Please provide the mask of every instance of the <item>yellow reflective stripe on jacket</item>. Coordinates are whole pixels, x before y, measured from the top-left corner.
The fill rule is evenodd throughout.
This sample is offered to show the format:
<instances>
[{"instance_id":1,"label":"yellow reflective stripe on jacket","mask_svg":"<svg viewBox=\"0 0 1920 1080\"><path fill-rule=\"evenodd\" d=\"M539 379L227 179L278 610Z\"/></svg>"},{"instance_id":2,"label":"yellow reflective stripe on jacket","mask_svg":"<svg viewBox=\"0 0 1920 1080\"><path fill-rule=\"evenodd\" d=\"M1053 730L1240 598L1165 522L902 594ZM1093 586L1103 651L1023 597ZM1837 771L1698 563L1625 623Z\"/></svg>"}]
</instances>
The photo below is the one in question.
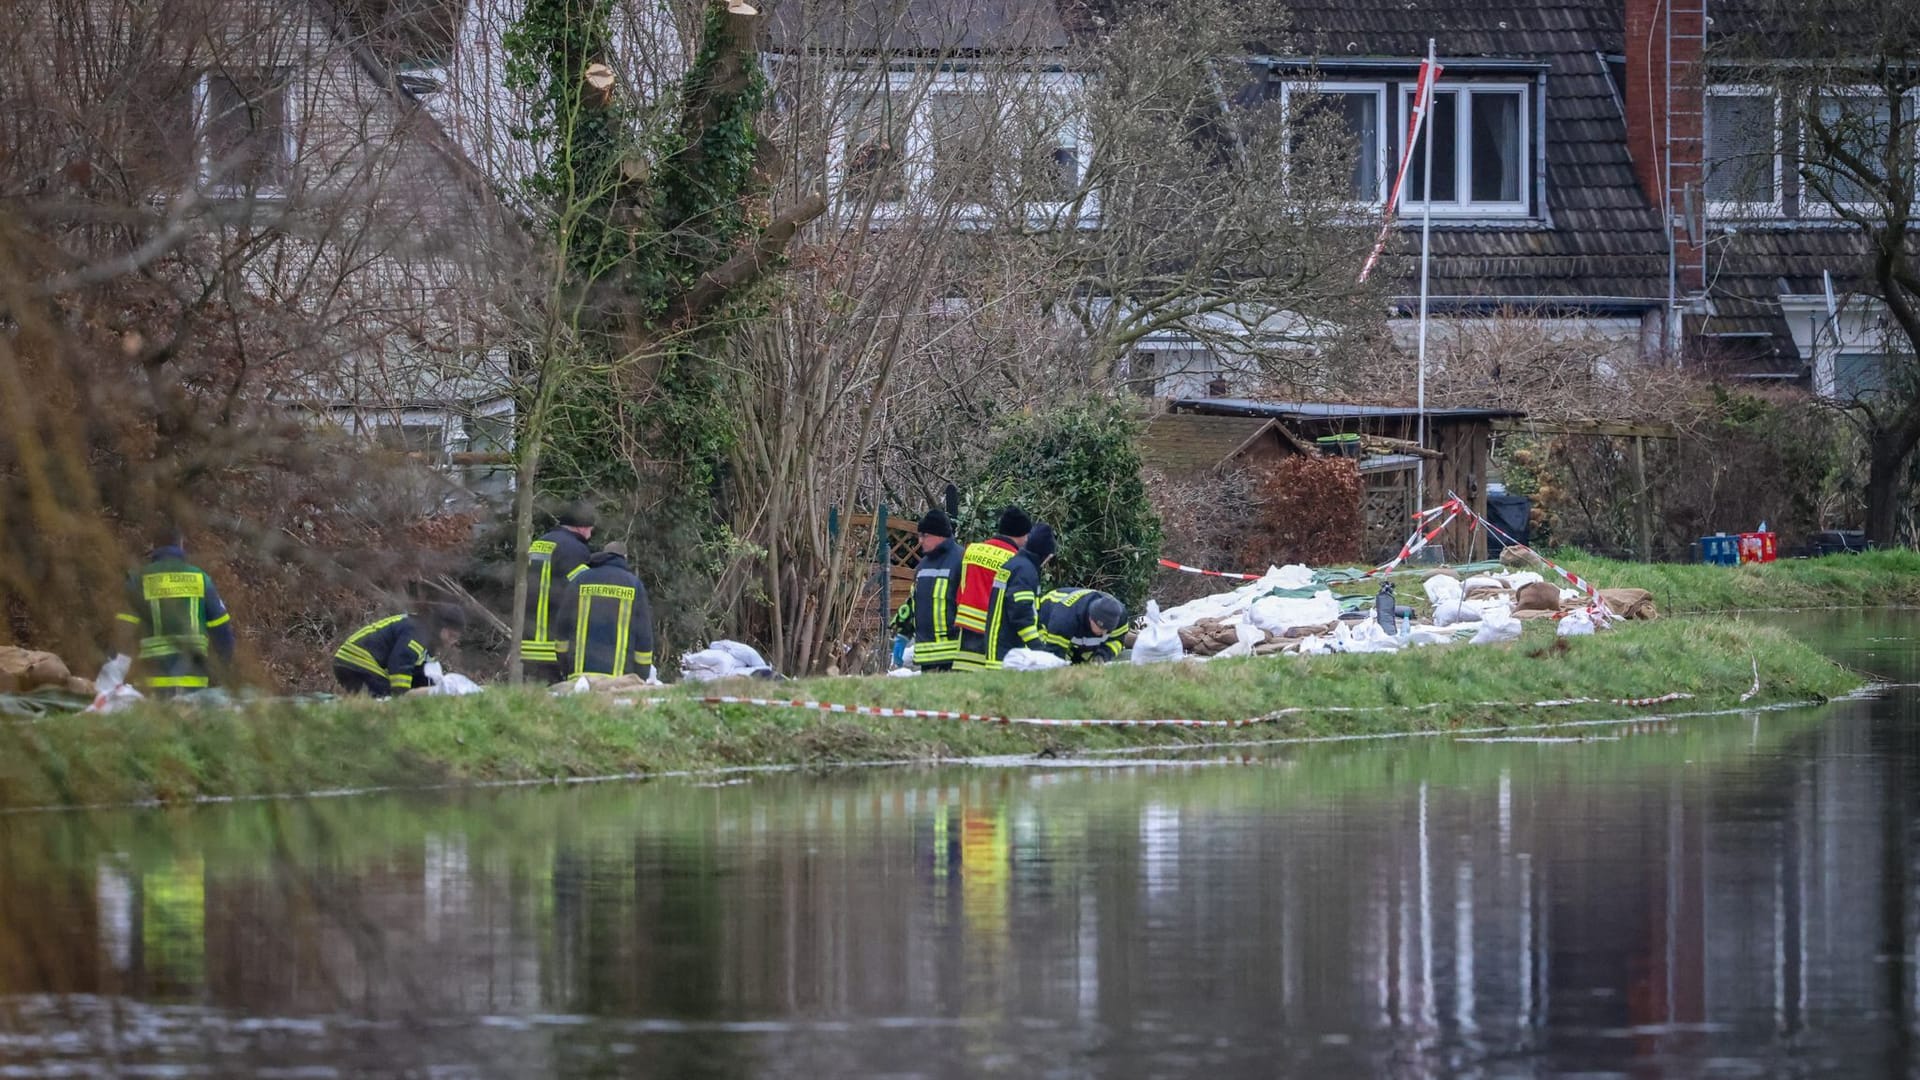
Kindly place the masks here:
<instances>
[{"instance_id":1,"label":"yellow reflective stripe on jacket","mask_svg":"<svg viewBox=\"0 0 1920 1080\"><path fill-rule=\"evenodd\" d=\"M1012 594L1008 602L1016 604L1023 601L1030 605L1035 615L1035 624L1019 628L1017 635L1023 644L1032 642L1038 635L1037 625L1038 621L1037 605L1034 592L1025 590Z\"/></svg>"},{"instance_id":2,"label":"yellow reflective stripe on jacket","mask_svg":"<svg viewBox=\"0 0 1920 1080\"><path fill-rule=\"evenodd\" d=\"M205 624L208 629L217 628L230 622L231 617L230 613L223 613L222 615L209 621Z\"/></svg>"},{"instance_id":3,"label":"yellow reflective stripe on jacket","mask_svg":"<svg viewBox=\"0 0 1920 1080\"><path fill-rule=\"evenodd\" d=\"M116 615L116 620L135 625L140 625L141 619L137 615L129 613L123 612Z\"/></svg>"},{"instance_id":4,"label":"yellow reflective stripe on jacket","mask_svg":"<svg viewBox=\"0 0 1920 1080\"><path fill-rule=\"evenodd\" d=\"M960 570L961 582L965 584L968 566L977 566L994 574L994 588L1003 588L1007 575L1004 564L1019 552L988 541L969 544L964 553ZM957 625L976 632L986 632L988 624L987 610L968 606L956 600L957 609L955 619Z\"/></svg>"},{"instance_id":5,"label":"yellow reflective stripe on jacket","mask_svg":"<svg viewBox=\"0 0 1920 1080\"><path fill-rule=\"evenodd\" d=\"M947 630L948 622L949 594L952 583L951 576L936 579L932 590L933 612L934 643L954 642L957 649L957 640L948 636Z\"/></svg>"},{"instance_id":6,"label":"yellow reflective stripe on jacket","mask_svg":"<svg viewBox=\"0 0 1920 1080\"><path fill-rule=\"evenodd\" d=\"M544 641L522 640L520 657L523 661L542 662L556 662L559 655L559 645L551 641Z\"/></svg>"},{"instance_id":7,"label":"yellow reflective stripe on jacket","mask_svg":"<svg viewBox=\"0 0 1920 1080\"><path fill-rule=\"evenodd\" d=\"M549 628L552 576L552 555L558 548L553 541L537 540L529 545L529 557L540 564L539 578L535 618L532 634L534 640L544 641L550 638Z\"/></svg>"},{"instance_id":8,"label":"yellow reflective stripe on jacket","mask_svg":"<svg viewBox=\"0 0 1920 1080\"><path fill-rule=\"evenodd\" d=\"M152 658L178 655L184 652L205 654L207 645L207 638L203 635L175 635L160 637L149 637L141 639L139 652L140 658Z\"/></svg>"},{"instance_id":9,"label":"yellow reflective stripe on jacket","mask_svg":"<svg viewBox=\"0 0 1920 1080\"><path fill-rule=\"evenodd\" d=\"M157 689L174 688L205 688L210 685L208 677L203 675L180 675L178 676L154 676L146 679L145 683L148 687Z\"/></svg>"},{"instance_id":10,"label":"yellow reflective stripe on jacket","mask_svg":"<svg viewBox=\"0 0 1920 1080\"><path fill-rule=\"evenodd\" d=\"M591 674L617 677L626 673L628 646L631 636L631 620L637 592L633 586L597 583L579 586L578 604L574 637L571 643L574 660L572 677ZM594 600L614 601L617 623L611 671L586 671L587 646ZM652 664L651 653L646 653L645 664Z\"/></svg>"},{"instance_id":11,"label":"yellow reflective stripe on jacket","mask_svg":"<svg viewBox=\"0 0 1920 1080\"><path fill-rule=\"evenodd\" d=\"M163 572L142 575L142 598L150 601L170 599L199 599L205 596L205 576L198 572Z\"/></svg>"},{"instance_id":12,"label":"yellow reflective stripe on jacket","mask_svg":"<svg viewBox=\"0 0 1920 1080\"><path fill-rule=\"evenodd\" d=\"M393 673L388 676L390 687L394 689L411 689L413 685L413 676L409 673Z\"/></svg>"}]
</instances>

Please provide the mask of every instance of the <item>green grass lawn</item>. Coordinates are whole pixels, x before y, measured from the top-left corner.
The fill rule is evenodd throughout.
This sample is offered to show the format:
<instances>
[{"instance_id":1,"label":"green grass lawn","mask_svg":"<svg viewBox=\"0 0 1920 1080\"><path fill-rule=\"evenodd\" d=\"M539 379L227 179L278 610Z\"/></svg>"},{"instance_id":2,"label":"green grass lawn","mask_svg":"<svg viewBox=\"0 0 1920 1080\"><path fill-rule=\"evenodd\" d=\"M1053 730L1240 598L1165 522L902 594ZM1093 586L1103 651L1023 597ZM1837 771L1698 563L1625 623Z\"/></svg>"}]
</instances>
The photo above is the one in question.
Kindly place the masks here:
<instances>
[{"instance_id":1,"label":"green grass lawn","mask_svg":"<svg viewBox=\"0 0 1920 1080\"><path fill-rule=\"evenodd\" d=\"M1572 552L1554 559L1603 588L1643 588L1653 593L1661 613L1674 614L1776 608L1862 607L1920 605L1920 551L1894 550L1726 567L1703 564L1646 564L1609 560Z\"/></svg>"},{"instance_id":2,"label":"green grass lawn","mask_svg":"<svg viewBox=\"0 0 1920 1080\"><path fill-rule=\"evenodd\" d=\"M1535 624L1513 645L1439 647L1389 655L1254 658L1195 664L1089 667L1048 672L763 682L664 689L661 702L630 704L503 690L468 697L207 709L153 704L110 716L71 715L0 727L0 807L48 806L322 791L335 788L546 779L762 765L816 765L1175 744L1207 744L1279 737L1420 731L1623 715L1634 710L1603 704L1541 711L1487 704L1570 698L1648 697L1677 692L1696 695L1684 708L1732 707L1761 671L1759 703L1832 697L1859 687L1861 679L1780 630L1734 622L1666 620L1557 644L1549 624ZM925 719L895 719L699 703L700 693L821 699L844 704L900 706L1015 717L1232 720L1302 708L1273 722L1245 728L1046 728ZM1378 712L1314 711L1328 707L1387 706Z\"/></svg>"}]
</instances>

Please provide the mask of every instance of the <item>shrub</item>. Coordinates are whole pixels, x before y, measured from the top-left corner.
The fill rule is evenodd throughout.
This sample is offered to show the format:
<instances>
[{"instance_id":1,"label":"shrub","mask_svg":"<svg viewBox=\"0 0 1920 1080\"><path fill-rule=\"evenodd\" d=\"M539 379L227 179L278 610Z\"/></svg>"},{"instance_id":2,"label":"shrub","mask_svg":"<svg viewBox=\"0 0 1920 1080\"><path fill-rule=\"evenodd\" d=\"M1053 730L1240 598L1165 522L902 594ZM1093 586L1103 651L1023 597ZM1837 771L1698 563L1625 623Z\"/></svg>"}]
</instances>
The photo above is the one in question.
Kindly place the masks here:
<instances>
[{"instance_id":1,"label":"shrub","mask_svg":"<svg viewBox=\"0 0 1920 1080\"><path fill-rule=\"evenodd\" d=\"M1044 573L1047 586L1085 586L1108 591L1136 610L1144 602L1162 544L1161 524L1149 501L1137 448L1139 424L1121 405L1098 403L1017 417L1000 427L991 449L967 483L960 530L967 537L988 536L1003 505L1020 505L1036 521L1051 524L1059 537L1059 551Z\"/></svg>"},{"instance_id":2,"label":"shrub","mask_svg":"<svg viewBox=\"0 0 1920 1080\"><path fill-rule=\"evenodd\" d=\"M1255 472L1252 484L1253 511L1246 521L1240 555L1241 564L1251 571L1270 565L1301 563L1312 566L1346 565L1360 561L1365 532L1364 507L1364 482L1354 460L1328 456L1293 457Z\"/></svg>"}]
</instances>

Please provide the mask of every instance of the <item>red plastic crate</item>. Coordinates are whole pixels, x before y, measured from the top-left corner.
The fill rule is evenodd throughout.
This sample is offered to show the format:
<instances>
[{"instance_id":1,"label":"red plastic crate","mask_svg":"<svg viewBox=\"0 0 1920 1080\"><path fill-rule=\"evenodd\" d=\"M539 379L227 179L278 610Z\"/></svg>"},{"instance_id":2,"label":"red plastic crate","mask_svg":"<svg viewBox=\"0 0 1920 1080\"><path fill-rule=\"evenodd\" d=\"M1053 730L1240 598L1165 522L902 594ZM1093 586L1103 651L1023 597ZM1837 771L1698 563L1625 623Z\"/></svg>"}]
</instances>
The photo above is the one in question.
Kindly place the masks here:
<instances>
[{"instance_id":1,"label":"red plastic crate","mask_svg":"<svg viewBox=\"0 0 1920 1080\"><path fill-rule=\"evenodd\" d=\"M1776 561L1777 553L1776 534L1769 532L1740 533L1739 540L1739 559L1742 564L1756 562L1764 563Z\"/></svg>"}]
</instances>

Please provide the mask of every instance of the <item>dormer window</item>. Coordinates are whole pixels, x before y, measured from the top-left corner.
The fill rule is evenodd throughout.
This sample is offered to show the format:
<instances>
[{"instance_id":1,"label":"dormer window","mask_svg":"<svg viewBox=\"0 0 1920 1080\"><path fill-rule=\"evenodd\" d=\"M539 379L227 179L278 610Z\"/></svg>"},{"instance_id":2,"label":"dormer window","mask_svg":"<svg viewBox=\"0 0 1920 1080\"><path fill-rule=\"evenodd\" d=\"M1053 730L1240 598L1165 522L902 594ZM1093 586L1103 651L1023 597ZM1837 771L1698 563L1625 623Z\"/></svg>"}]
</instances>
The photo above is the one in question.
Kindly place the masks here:
<instances>
[{"instance_id":1,"label":"dormer window","mask_svg":"<svg viewBox=\"0 0 1920 1080\"><path fill-rule=\"evenodd\" d=\"M210 193L228 197L279 197L291 182L294 152L287 80L283 71L209 71L199 80L198 123L201 185Z\"/></svg>"},{"instance_id":2,"label":"dormer window","mask_svg":"<svg viewBox=\"0 0 1920 1080\"><path fill-rule=\"evenodd\" d=\"M1528 213L1528 186L1531 143L1525 85L1450 85L1443 83L1437 88L1428 130L1433 139L1433 184L1431 193L1433 214L1522 215ZM1419 209L1427 195L1425 172L1426 152L1423 140L1414 144L1404 196L1409 214ZM1403 131L1412 113L1414 88L1410 83L1402 88L1401 122Z\"/></svg>"},{"instance_id":3,"label":"dormer window","mask_svg":"<svg viewBox=\"0 0 1920 1080\"><path fill-rule=\"evenodd\" d=\"M1783 200L1779 151L1780 108L1775 93L1764 87L1719 86L1710 89L1705 96L1705 192L1713 212L1720 217L1777 213Z\"/></svg>"}]
</instances>

